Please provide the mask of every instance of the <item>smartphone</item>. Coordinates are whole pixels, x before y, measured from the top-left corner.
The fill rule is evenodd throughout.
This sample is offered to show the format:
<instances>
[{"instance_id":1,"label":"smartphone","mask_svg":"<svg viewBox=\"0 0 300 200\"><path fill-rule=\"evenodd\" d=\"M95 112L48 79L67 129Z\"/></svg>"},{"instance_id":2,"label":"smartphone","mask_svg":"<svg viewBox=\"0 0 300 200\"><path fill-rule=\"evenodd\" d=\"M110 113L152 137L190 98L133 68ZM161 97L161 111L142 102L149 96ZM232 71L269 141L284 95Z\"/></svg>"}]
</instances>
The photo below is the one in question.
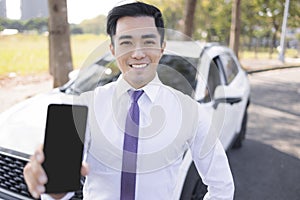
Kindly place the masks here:
<instances>
[{"instance_id":1,"label":"smartphone","mask_svg":"<svg viewBox=\"0 0 300 200\"><path fill-rule=\"evenodd\" d=\"M60 193L79 190L81 185L80 182L81 175L80 173L82 162L83 150L87 120L88 110L87 106L63 104L50 104L48 107L44 143L44 150L45 159L42 165L48 177L48 181L45 186L46 188L46 193Z\"/></svg>"}]
</instances>

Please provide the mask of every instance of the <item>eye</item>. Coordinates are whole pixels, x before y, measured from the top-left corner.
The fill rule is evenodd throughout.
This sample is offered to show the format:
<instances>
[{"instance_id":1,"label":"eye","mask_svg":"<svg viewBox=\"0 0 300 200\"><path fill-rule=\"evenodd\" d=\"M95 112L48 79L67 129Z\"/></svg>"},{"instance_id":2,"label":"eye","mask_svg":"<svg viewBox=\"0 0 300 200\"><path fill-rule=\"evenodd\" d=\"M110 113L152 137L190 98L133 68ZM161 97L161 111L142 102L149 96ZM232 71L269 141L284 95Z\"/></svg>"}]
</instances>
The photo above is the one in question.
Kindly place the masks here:
<instances>
[{"instance_id":1,"label":"eye","mask_svg":"<svg viewBox=\"0 0 300 200\"><path fill-rule=\"evenodd\" d=\"M121 40L120 45L131 45L133 43L130 41L122 41Z\"/></svg>"},{"instance_id":2,"label":"eye","mask_svg":"<svg viewBox=\"0 0 300 200\"><path fill-rule=\"evenodd\" d=\"M155 45L157 43L153 40L147 40L143 43L146 45Z\"/></svg>"}]
</instances>

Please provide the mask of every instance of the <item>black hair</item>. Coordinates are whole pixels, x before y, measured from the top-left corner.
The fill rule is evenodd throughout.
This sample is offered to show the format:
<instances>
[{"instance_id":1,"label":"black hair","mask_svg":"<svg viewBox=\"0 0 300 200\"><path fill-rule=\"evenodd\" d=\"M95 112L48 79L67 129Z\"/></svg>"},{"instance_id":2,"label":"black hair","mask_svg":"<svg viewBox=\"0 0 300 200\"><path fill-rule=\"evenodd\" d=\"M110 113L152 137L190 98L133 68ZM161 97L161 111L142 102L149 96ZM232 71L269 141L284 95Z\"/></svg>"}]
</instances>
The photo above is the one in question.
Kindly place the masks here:
<instances>
[{"instance_id":1,"label":"black hair","mask_svg":"<svg viewBox=\"0 0 300 200\"><path fill-rule=\"evenodd\" d=\"M109 36L110 34L111 41L113 45L113 37L116 33L116 27L118 19L128 16L133 17L146 16L153 17L155 21L155 24L161 37L161 44L163 43L164 39L164 24L161 12L157 7L141 2L133 2L135 3L131 3L115 7L108 13L106 31Z\"/></svg>"}]
</instances>

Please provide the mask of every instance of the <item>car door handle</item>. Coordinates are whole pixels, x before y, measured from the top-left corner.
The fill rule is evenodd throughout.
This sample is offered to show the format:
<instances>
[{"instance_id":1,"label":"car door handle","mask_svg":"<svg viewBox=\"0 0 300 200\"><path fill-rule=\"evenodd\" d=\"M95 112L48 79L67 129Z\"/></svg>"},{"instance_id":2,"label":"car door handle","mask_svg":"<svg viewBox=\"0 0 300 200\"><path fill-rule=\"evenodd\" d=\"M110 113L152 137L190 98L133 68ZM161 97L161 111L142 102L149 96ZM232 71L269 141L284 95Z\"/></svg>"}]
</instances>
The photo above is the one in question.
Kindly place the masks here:
<instances>
[{"instance_id":1,"label":"car door handle","mask_svg":"<svg viewBox=\"0 0 300 200\"><path fill-rule=\"evenodd\" d=\"M241 102L242 98L240 97L230 97L228 98L219 98L214 100L214 106L213 104L214 109L216 109L220 103L227 103L231 105L233 105L233 104Z\"/></svg>"}]
</instances>

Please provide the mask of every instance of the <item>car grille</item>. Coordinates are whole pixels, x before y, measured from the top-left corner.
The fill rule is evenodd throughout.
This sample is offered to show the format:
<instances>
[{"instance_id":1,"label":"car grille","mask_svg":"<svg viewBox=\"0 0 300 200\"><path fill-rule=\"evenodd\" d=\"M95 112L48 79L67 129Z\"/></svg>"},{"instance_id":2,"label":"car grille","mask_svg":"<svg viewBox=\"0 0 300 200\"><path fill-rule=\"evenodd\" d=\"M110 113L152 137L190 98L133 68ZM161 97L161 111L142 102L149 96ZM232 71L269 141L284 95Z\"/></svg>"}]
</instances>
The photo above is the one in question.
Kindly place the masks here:
<instances>
[{"instance_id":1,"label":"car grille","mask_svg":"<svg viewBox=\"0 0 300 200\"><path fill-rule=\"evenodd\" d=\"M0 152L0 193L4 193L16 198L10 198L13 199L33 199L33 198L28 191L27 185L25 183L23 175L23 169L27 162L26 160L22 160L22 159L7 155ZM83 199L82 192L82 187L81 189L81 190L75 192L75 194L72 198L72 200L79 200ZM84 179L82 177L82 186L83 186Z\"/></svg>"}]
</instances>

